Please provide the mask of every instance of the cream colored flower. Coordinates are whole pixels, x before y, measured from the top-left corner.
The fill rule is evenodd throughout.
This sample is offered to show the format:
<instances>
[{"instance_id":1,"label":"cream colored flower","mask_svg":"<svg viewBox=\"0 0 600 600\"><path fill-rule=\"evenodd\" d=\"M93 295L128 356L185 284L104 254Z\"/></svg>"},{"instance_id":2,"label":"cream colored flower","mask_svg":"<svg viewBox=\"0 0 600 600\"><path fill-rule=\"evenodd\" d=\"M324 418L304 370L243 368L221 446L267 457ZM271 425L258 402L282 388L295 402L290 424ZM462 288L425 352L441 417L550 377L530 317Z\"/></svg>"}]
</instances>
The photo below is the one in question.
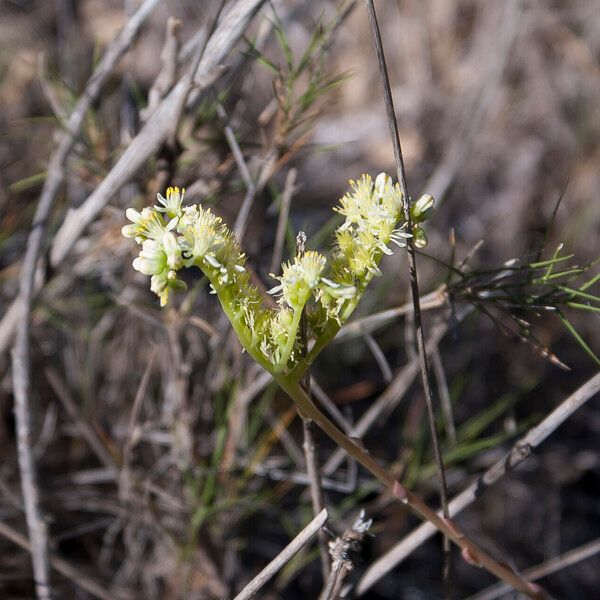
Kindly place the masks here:
<instances>
[{"instance_id":1,"label":"cream colored flower","mask_svg":"<svg viewBox=\"0 0 600 600\"><path fill-rule=\"evenodd\" d=\"M166 214L171 219L181 216L182 210L182 204L185 193L185 188L169 187L166 192L166 198L159 193L157 195L157 200L161 206L155 206L154 208L158 211Z\"/></svg>"},{"instance_id":2,"label":"cream colored flower","mask_svg":"<svg viewBox=\"0 0 600 600\"><path fill-rule=\"evenodd\" d=\"M272 294L281 294L281 298L292 308L302 308L308 299L312 290L316 288L320 281L321 277L326 265L326 258L317 252L309 251L300 257L295 257L293 261L283 265L283 272L281 276L270 275L279 280L281 284L268 291Z\"/></svg>"}]
</instances>

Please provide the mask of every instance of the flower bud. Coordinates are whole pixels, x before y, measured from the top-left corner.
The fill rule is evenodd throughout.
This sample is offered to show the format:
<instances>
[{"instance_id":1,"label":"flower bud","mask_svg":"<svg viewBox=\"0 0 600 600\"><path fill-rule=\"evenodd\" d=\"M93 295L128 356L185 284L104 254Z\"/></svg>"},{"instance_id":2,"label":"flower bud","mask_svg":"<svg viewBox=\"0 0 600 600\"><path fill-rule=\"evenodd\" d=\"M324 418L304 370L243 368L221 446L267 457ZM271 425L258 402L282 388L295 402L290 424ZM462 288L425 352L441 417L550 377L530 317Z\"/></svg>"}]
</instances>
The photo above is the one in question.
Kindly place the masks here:
<instances>
[{"instance_id":1,"label":"flower bud","mask_svg":"<svg viewBox=\"0 0 600 600\"><path fill-rule=\"evenodd\" d=\"M413 229L413 240L415 248L421 249L427 246L428 242L425 232L420 226L414 226Z\"/></svg>"},{"instance_id":2,"label":"flower bud","mask_svg":"<svg viewBox=\"0 0 600 600\"><path fill-rule=\"evenodd\" d=\"M163 234L162 241L163 249L166 255L168 266L172 269L176 269L180 268L182 263L181 254L175 235L171 232L166 232Z\"/></svg>"},{"instance_id":3,"label":"flower bud","mask_svg":"<svg viewBox=\"0 0 600 600\"><path fill-rule=\"evenodd\" d=\"M389 175L384 172L378 174L375 180L375 190L379 195L383 195L385 191L388 186L392 187L392 179Z\"/></svg>"},{"instance_id":4,"label":"flower bud","mask_svg":"<svg viewBox=\"0 0 600 600\"><path fill-rule=\"evenodd\" d=\"M430 218L434 205L434 198L429 194L424 194L411 206L411 217L414 222L417 223L424 221Z\"/></svg>"}]
</instances>

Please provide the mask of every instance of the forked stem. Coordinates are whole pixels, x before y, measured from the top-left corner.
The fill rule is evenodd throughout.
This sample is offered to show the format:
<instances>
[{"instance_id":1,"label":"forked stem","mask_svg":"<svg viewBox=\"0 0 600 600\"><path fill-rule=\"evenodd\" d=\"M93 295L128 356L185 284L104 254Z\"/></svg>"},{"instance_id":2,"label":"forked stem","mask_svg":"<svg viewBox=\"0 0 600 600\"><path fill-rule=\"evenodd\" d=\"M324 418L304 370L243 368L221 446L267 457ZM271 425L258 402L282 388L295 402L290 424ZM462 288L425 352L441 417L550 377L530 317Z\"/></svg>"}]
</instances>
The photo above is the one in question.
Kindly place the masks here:
<instances>
[{"instance_id":1,"label":"forked stem","mask_svg":"<svg viewBox=\"0 0 600 600\"><path fill-rule=\"evenodd\" d=\"M444 519L433 510L418 496L399 483L387 470L382 467L357 443L348 437L333 424L317 407L303 389L298 381L288 376L274 375L275 379L281 388L291 397L303 414L312 420L337 444L388 488L394 497L422 519L430 522L441 532L455 543L462 550L463 556L467 561L483 567L525 595L535 600L541 600L547 597L544 591L538 586L529 583L507 565L498 562L475 544L449 519Z\"/></svg>"}]
</instances>

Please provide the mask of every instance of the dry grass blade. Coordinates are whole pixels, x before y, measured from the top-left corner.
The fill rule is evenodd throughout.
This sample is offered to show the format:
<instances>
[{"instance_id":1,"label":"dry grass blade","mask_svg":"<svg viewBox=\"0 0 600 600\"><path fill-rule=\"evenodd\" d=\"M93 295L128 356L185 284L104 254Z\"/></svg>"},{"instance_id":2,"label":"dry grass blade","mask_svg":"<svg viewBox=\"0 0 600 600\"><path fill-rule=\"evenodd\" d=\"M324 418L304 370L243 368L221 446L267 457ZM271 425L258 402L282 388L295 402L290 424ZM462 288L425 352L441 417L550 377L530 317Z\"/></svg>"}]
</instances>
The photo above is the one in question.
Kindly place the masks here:
<instances>
[{"instance_id":1,"label":"dry grass blade","mask_svg":"<svg viewBox=\"0 0 600 600\"><path fill-rule=\"evenodd\" d=\"M281 199L281 207L280 207L273 253L270 268L270 273L278 273L282 261L285 233L288 220L291 199L294 192L294 188L297 174L297 170L293 168L287 174Z\"/></svg>"},{"instance_id":2,"label":"dry grass blade","mask_svg":"<svg viewBox=\"0 0 600 600\"><path fill-rule=\"evenodd\" d=\"M51 595L47 529L39 509L39 493L35 463L31 447L33 410L30 400L30 358L29 354L30 314L33 299L36 293L35 277L46 229L46 223L63 180L66 160L71 151L85 115L117 62L130 46L141 26L157 4L158 0L147 0L125 26L121 33L109 48L100 64L89 81L84 92L68 122L57 151L53 154L40 199L37 206L21 270L16 312L16 336L12 357L18 456L26 518L29 533L36 593L39 599L49 599Z\"/></svg>"},{"instance_id":3,"label":"dry grass blade","mask_svg":"<svg viewBox=\"0 0 600 600\"><path fill-rule=\"evenodd\" d=\"M334 341L336 343L347 340L360 335L365 332L371 332L390 323L398 317L410 314L415 309L412 301L394 308L387 309L352 321L342 326ZM422 311L440 308L447 304L443 287L422 297L420 306Z\"/></svg>"},{"instance_id":4,"label":"dry grass blade","mask_svg":"<svg viewBox=\"0 0 600 600\"><path fill-rule=\"evenodd\" d=\"M247 600L255 596L262 587L298 552L303 548L322 527L327 519L328 515L327 510L323 509L274 559L250 582L249 582L239 594L235 596L234 600Z\"/></svg>"},{"instance_id":5,"label":"dry grass blade","mask_svg":"<svg viewBox=\"0 0 600 600\"><path fill-rule=\"evenodd\" d=\"M43 229L65 177L65 165L81 129L84 119L90 108L97 99L101 90L117 64L130 47L142 26L161 0L145 0L136 13L132 16L119 34L110 45L88 81L84 90L65 126L58 145L50 160L34 221L34 227L32 234L40 235L38 228ZM19 298L16 298L5 313L0 324L0 354L4 351L10 344L19 314ZM36 281L35 289L31 293L35 296L41 286L41 281Z\"/></svg>"},{"instance_id":6,"label":"dry grass blade","mask_svg":"<svg viewBox=\"0 0 600 600\"><path fill-rule=\"evenodd\" d=\"M572 565L588 559L600 553L600 537L582 546L551 559L535 567L525 570L524 575L533 581L537 580L557 572ZM505 584L499 583L473 596L471 596L466 600L494 600L511 591Z\"/></svg>"},{"instance_id":7,"label":"dry grass blade","mask_svg":"<svg viewBox=\"0 0 600 600\"><path fill-rule=\"evenodd\" d=\"M80 573L76 568L66 561L50 554L49 560L51 567L66 578L73 582L87 592L92 596L101 600L114 600L114 596L106 591L94 581ZM0 535L8 539L18 546L31 553L32 549L26 537L2 521L0 521Z\"/></svg>"},{"instance_id":8,"label":"dry grass blade","mask_svg":"<svg viewBox=\"0 0 600 600\"><path fill-rule=\"evenodd\" d=\"M571 415L600 391L600 373L598 373L567 398L539 424L530 430L516 443L505 457L498 461L473 483L449 502L450 516L454 517L480 497L487 487L492 485L517 466ZM375 583L409 556L421 545L436 533L436 529L431 523L425 523L417 528L371 565L364 574L357 586L357 593L361 595L371 588Z\"/></svg>"},{"instance_id":9,"label":"dry grass blade","mask_svg":"<svg viewBox=\"0 0 600 600\"><path fill-rule=\"evenodd\" d=\"M220 74L219 66L237 42L255 14L262 5L265 0L253 0L249 2L239 1L227 12L208 41L197 67L189 70L187 76L182 78L164 99L100 185L80 207L69 212L55 238L50 255L51 264L54 268L61 263L87 227L121 187L137 172L150 156L152 156L171 133L179 115L181 106L185 104L193 87L197 94L213 82L216 75Z\"/></svg>"},{"instance_id":10,"label":"dry grass blade","mask_svg":"<svg viewBox=\"0 0 600 600\"><path fill-rule=\"evenodd\" d=\"M356 438L362 438L383 414L387 414L396 407L412 384L419 371L419 361L415 358L410 361L394 378L384 391L362 416L353 428L347 434ZM326 462L322 470L323 474L327 476L333 474L343 461L346 453L341 449L336 449ZM433 349L442 339L448 329L447 324L443 323L435 326L427 342L428 348Z\"/></svg>"},{"instance_id":11,"label":"dry grass blade","mask_svg":"<svg viewBox=\"0 0 600 600\"><path fill-rule=\"evenodd\" d=\"M413 306L414 332L418 352L422 386L426 402L432 446L440 482L440 495L444 519L449 517L447 502L447 485L444 465L438 438L433 403L433 395L429 375L428 359L423 330L414 242L412 237L406 240L408 264ZM407 231L412 232L412 225L410 209L411 204L407 186L405 169L390 83L378 22L373 0L365 0L374 45L377 58L387 117L394 153L398 182L402 191L404 202L404 217L407 224ZM450 583L451 553L448 536L444 536L444 579L446 586L446 598L449 599L451 595Z\"/></svg>"},{"instance_id":12,"label":"dry grass blade","mask_svg":"<svg viewBox=\"0 0 600 600\"><path fill-rule=\"evenodd\" d=\"M109 469L116 469L116 462L109 452L92 426L86 421L73 399L67 387L55 369L48 367L44 371L46 377L51 387L70 417L78 426L83 436L100 462Z\"/></svg>"}]
</instances>

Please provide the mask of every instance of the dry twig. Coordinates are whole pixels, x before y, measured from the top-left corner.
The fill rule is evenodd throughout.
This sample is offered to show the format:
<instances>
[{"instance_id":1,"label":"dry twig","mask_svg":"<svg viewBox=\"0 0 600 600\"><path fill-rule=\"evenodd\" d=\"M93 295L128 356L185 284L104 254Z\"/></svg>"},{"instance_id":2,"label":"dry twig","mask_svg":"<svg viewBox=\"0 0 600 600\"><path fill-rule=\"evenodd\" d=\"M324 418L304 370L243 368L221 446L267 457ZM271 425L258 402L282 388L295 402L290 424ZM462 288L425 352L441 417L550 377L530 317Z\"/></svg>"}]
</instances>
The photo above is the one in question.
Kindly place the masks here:
<instances>
[{"instance_id":1,"label":"dry twig","mask_svg":"<svg viewBox=\"0 0 600 600\"><path fill-rule=\"evenodd\" d=\"M219 66L238 40L254 15L265 0L252 0L248 2L239 1L227 12L206 44L197 68L191 68L164 99L100 185L80 207L68 213L54 240L50 256L51 265L55 267L63 261L76 241L118 190L130 179L167 138L172 131L175 119L180 113L180 106L184 103L193 87L198 92L212 84L221 71Z\"/></svg>"},{"instance_id":2,"label":"dry twig","mask_svg":"<svg viewBox=\"0 0 600 600\"><path fill-rule=\"evenodd\" d=\"M429 377L427 353L423 331L414 243L412 238L408 238L406 242L407 254L413 306L414 332L417 344L422 384L426 402L433 451L440 481L440 495L444 519L449 517L447 502L447 488L445 470L437 433L435 417L433 406L433 396ZM373 0L365 0L374 44L378 62L381 85L382 85L388 123L393 146L396 165L397 177L404 198L404 215L408 231L412 232L412 224L410 210L411 204L407 186L405 168L403 159L400 139L387 67L380 32ZM444 550L444 579L446 586L446 598L450 598L451 594L450 585L451 555L450 542L448 536L444 536L443 546Z\"/></svg>"},{"instance_id":3,"label":"dry twig","mask_svg":"<svg viewBox=\"0 0 600 600\"><path fill-rule=\"evenodd\" d=\"M270 273L278 273L281 266L285 233L288 220L291 199L294 192L295 181L297 174L297 169L291 168L286 177L283 193L281 197L281 203L276 231L276 235L270 269Z\"/></svg>"},{"instance_id":4,"label":"dry twig","mask_svg":"<svg viewBox=\"0 0 600 600\"><path fill-rule=\"evenodd\" d=\"M481 496L485 490L515 468L571 415L600 391L600 373L598 373L567 398L539 424L528 431L526 435L516 442L506 456L492 465L488 470L462 492L453 498L448 506L451 517L455 516ZM438 530L430 523L423 523L370 566L361 579L357 587L357 594L362 594L372 587L377 581L411 554Z\"/></svg>"},{"instance_id":5,"label":"dry twig","mask_svg":"<svg viewBox=\"0 0 600 600\"><path fill-rule=\"evenodd\" d=\"M30 312L36 289L35 281L38 262L45 234L47 220L65 176L64 170L67 158L72 149L86 113L118 61L130 46L143 23L158 4L158 0L146 0L139 10L135 13L109 48L88 83L85 90L68 122L58 148L52 157L33 221L21 270L19 290L14 313L16 330L16 338L12 354L13 384L19 468L30 542L36 593L39 599L49 599L51 594L48 554L48 538L45 524L39 509L39 492L34 459L31 448L32 426L32 417L35 413L30 402L30 358L29 354Z\"/></svg>"},{"instance_id":6,"label":"dry twig","mask_svg":"<svg viewBox=\"0 0 600 600\"><path fill-rule=\"evenodd\" d=\"M162 102L101 183L80 207L68 213L53 242L50 257L50 263L53 269L60 265L87 227L122 186L126 184L169 136L180 114L182 100L186 98L192 87L197 92L209 86L222 72L220 65L236 43L265 0L252 0L248 2L239 1L230 9L206 44L200 63L191 82L184 76ZM0 353L4 351L10 343L19 315L19 300L15 299L0 322ZM63 180L62 168L65 164L58 151L50 165L44 190L48 187L52 203ZM90 80L90 88L95 94L84 94L80 101L85 103L85 110L97 97L96 72ZM154 6L159 0L147 0L132 19L144 11L147 4ZM33 297L44 287L41 275L34 289ZM203 37L198 36L198 47L204 47ZM103 77L112 71L112 65L106 74L102 68ZM65 154L70 152L72 145L71 140ZM96 70L100 73L104 59ZM61 169L53 169L54 161ZM49 212L49 208L43 213L46 218ZM73 116L81 111L75 110Z\"/></svg>"},{"instance_id":7,"label":"dry twig","mask_svg":"<svg viewBox=\"0 0 600 600\"><path fill-rule=\"evenodd\" d=\"M528 569L524 572L524 576L533 581L540 579L570 566L578 563L594 556L600 552L600 537L575 549L553 558L535 567ZM494 600L506 593L510 592L510 588L502 583L498 583L483 591L470 597L466 600Z\"/></svg>"},{"instance_id":8,"label":"dry twig","mask_svg":"<svg viewBox=\"0 0 600 600\"><path fill-rule=\"evenodd\" d=\"M318 447L314 422L300 411L299 412L303 425L303 448L305 457L307 474L310 482L309 486L313 513L318 515L324 508L324 498L318 461ZM319 530L319 547L323 579L326 582L330 569L330 564L327 546L327 539L325 531ZM305 233L300 231L296 239L297 253L300 258L304 255L307 237ZM300 324L300 334L305 352L308 342L306 316L303 311ZM302 379L302 385L307 395L311 397L311 380L310 371L308 368Z\"/></svg>"},{"instance_id":9,"label":"dry twig","mask_svg":"<svg viewBox=\"0 0 600 600\"><path fill-rule=\"evenodd\" d=\"M370 406L351 430L346 433L354 438L362 438L382 415L388 413L396 407L412 384L419 371L419 364L418 359L413 359L397 374L379 397ZM322 473L326 476L333 474L343 461L346 455L343 449L339 448L335 450L323 466ZM430 350L437 346L449 328L445 322L435 326L428 339L427 348Z\"/></svg>"},{"instance_id":10,"label":"dry twig","mask_svg":"<svg viewBox=\"0 0 600 600\"><path fill-rule=\"evenodd\" d=\"M323 509L274 559L253 579L247 584L244 588L233 600L247 600L253 597L295 554L303 548L322 527L327 519L328 515L327 510Z\"/></svg>"}]
</instances>

